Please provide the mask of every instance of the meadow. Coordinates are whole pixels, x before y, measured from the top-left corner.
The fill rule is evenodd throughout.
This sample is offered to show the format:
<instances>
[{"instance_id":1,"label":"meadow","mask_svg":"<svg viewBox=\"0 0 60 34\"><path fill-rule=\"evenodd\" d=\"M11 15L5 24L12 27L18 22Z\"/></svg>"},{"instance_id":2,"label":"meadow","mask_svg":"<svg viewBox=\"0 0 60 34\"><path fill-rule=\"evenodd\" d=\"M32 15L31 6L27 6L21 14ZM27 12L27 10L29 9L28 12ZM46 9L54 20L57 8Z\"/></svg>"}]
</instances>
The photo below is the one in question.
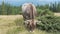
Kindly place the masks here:
<instances>
[{"instance_id":1,"label":"meadow","mask_svg":"<svg viewBox=\"0 0 60 34\"><path fill-rule=\"evenodd\" d=\"M51 5L47 4L43 5L38 5L36 6L37 12L38 15L37 15L36 19L41 20L39 21L43 21L40 23L36 25L38 25L36 29L35 28L34 32L31 32L27 31L27 30L23 23L24 23L24 20L23 19L21 6L13 6L7 3L4 3L4 0L0 6L0 34L60 34L60 2L56 3L57 2L53 3L49 4Z\"/></svg>"},{"instance_id":2,"label":"meadow","mask_svg":"<svg viewBox=\"0 0 60 34\"><path fill-rule=\"evenodd\" d=\"M42 30L38 30L37 28L33 31L35 32L31 32L27 31L28 30L24 27L23 23L24 21L23 20L23 16L21 15L0 15L0 34L59 34L60 32L49 32Z\"/></svg>"},{"instance_id":3,"label":"meadow","mask_svg":"<svg viewBox=\"0 0 60 34\"><path fill-rule=\"evenodd\" d=\"M23 18L22 15L0 15L0 34L31 34L27 30L26 31L23 25L21 25L22 23L21 23ZM39 30L36 29L35 33L34 34L37 34L37 33L41 34L40 33L42 33L45 34L44 30L43 32L41 31L39 32ZM17 23L15 23L17 21ZM36 32L38 32L36 33ZM20 21L21 20L21 21ZM18 22L19 22L19 23ZM43 32L44 32L44 33Z\"/></svg>"}]
</instances>

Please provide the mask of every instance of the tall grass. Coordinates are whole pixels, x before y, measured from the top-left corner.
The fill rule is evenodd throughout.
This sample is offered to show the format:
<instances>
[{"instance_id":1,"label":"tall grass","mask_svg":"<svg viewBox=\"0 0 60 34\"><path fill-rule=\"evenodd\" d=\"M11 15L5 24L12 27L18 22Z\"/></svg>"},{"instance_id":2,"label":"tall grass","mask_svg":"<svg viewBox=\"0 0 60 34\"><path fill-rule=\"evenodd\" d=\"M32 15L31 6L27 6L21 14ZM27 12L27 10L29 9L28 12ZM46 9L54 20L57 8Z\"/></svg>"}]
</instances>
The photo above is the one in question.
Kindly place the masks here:
<instances>
[{"instance_id":1,"label":"tall grass","mask_svg":"<svg viewBox=\"0 0 60 34\"><path fill-rule=\"evenodd\" d=\"M23 25L24 21L22 18L18 18L14 20L15 27L8 29L7 34L17 34L25 30L24 23Z\"/></svg>"}]
</instances>

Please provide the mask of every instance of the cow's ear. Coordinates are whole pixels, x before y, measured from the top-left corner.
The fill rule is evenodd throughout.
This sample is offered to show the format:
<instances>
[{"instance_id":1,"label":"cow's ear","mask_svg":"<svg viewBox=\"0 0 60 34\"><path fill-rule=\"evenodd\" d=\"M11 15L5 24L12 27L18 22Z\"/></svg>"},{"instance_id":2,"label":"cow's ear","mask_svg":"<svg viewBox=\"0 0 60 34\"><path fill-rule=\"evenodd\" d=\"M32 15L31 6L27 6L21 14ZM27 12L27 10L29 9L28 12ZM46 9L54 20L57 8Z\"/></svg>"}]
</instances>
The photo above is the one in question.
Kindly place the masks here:
<instances>
[{"instance_id":1,"label":"cow's ear","mask_svg":"<svg viewBox=\"0 0 60 34\"><path fill-rule=\"evenodd\" d=\"M38 21L35 22L38 23Z\"/></svg>"},{"instance_id":2,"label":"cow's ear","mask_svg":"<svg viewBox=\"0 0 60 34\"><path fill-rule=\"evenodd\" d=\"M37 24L40 24L41 22L42 21L38 21Z\"/></svg>"}]
</instances>

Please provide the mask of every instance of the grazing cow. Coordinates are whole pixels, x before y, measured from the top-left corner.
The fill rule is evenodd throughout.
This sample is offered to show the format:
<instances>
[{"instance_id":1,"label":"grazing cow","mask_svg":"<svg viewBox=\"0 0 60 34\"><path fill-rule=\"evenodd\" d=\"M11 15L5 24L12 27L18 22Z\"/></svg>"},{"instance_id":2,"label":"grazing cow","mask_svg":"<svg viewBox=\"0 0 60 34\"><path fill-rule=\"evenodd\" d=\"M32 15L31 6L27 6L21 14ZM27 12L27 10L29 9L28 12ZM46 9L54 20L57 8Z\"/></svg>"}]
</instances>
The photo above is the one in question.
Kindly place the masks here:
<instances>
[{"instance_id":1,"label":"grazing cow","mask_svg":"<svg viewBox=\"0 0 60 34\"><path fill-rule=\"evenodd\" d=\"M26 3L22 5L22 11L24 19L25 20L34 19L37 14L36 9L36 8L33 4L29 3Z\"/></svg>"},{"instance_id":2,"label":"grazing cow","mask_svg":"<svg viewBox=\"0 0 60 34\"><path fill-rule=\"evenodd\" d=\"M38 22L38 20L34 20L34 23L30 23L33 21L31 20L26 20L25 23L26 28L27 27L29 31L33 31L36 27L36 25Z\"/></svg>"},{"instance_id":3,"label":"grazing cow","mask_svg":"<svg viewBox=\"0 0 60 34\"><path fill-rule=\"evenodd\" d=\"M36 8L33 4L29 3L26 3L22 5L22 9L23 17L26 22L24 23L26 23L28 28L32 31L33 31L36 26L36 24L34 20L36 15L37 15Z\"/></svg>"}]
</instances>

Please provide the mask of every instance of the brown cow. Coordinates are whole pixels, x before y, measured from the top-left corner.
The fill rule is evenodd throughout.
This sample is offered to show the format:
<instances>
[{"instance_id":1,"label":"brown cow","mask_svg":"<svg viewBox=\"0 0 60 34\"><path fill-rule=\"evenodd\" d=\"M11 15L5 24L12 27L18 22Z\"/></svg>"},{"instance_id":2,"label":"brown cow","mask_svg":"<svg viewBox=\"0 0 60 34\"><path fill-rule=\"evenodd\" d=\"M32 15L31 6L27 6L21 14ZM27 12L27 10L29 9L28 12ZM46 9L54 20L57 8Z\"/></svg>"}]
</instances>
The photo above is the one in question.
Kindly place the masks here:
<instances>
[{"instance_id":1,"label":"brown cow","mask_svg":"<svg viewBox=\"0 0 60 34\"><path fill-rule=\"evenodd\" d=\"M26 3L22 5L22 10L23 16L25 20L34 19L37 14L35 5L34 5L30 3Z\"/></svg>"},{"instance_id":2,"label":"brown cow","mask_svg":"<svg viewBox=\"0 0 60 34\"><path fill-rule=\"evenodd\" d=\"M36 11L36 7L32 4L30 3L26 3L22 5L22 7L23 17L28 28L32 31L33 31L36 26L36 22L34 20L37 13Z\"/></svg>"},{"instance_id":3,"label":"brown cow","mask_svg":"<svg viewBox=\"0 0 60 34\"><path fill-rule=\"evenodd\" d=\"M32 23L32 20L26 20L25 22L25 26L29 29L27 30L33 31L36 27L36 23L39 21L35 20L34 19L34 23Z\"/></svg>"}]
</instances>

